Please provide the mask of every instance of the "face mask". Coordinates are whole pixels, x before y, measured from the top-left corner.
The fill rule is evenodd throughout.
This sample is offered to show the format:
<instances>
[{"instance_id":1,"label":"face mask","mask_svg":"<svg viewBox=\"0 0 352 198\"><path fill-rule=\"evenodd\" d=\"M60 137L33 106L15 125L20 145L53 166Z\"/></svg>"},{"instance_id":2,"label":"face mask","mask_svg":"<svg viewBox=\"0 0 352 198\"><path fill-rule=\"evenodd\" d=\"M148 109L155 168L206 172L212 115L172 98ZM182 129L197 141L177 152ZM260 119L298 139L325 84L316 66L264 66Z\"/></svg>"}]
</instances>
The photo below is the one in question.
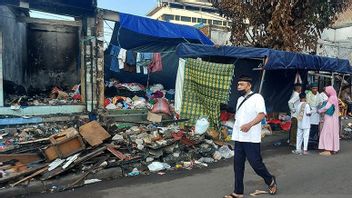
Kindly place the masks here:
<instances>
[{"instance_id":1,"label":"face mask","mask_svg":"<svg viewBox=\"0 0 352 198\"><path fill-rule=\"evenodd\" d=\"M242 96L246 95L246 91L245 90L241 90L240 89L239 94Z\"/></svg>"}]
</instances>

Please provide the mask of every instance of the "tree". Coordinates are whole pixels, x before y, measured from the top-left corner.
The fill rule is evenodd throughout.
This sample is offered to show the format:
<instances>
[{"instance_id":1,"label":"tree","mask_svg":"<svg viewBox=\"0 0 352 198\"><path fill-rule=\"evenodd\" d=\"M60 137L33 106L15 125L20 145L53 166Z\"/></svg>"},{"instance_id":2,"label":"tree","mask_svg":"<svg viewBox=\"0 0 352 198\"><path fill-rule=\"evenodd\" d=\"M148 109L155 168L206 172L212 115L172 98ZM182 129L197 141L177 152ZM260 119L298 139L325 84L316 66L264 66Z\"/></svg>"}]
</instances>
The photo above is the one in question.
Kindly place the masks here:
<instances>
[{"instance_id":1,"label":"tree","mask_svg":"<svg viewBox=\"0 0 352 198\"><path fill-rule=\"evenodd\" d=\"M219 9L220 13L227 18L232 21L231 30L231 42L237 46L247 46L264 47L289 51L300 51L315 52L318 39L321 35L322 31L334 22L337 18L338 14L348 8L352 0L267 0L263 1L259 0L212 0L213 6Z\"/></svg>"}]
</instances>

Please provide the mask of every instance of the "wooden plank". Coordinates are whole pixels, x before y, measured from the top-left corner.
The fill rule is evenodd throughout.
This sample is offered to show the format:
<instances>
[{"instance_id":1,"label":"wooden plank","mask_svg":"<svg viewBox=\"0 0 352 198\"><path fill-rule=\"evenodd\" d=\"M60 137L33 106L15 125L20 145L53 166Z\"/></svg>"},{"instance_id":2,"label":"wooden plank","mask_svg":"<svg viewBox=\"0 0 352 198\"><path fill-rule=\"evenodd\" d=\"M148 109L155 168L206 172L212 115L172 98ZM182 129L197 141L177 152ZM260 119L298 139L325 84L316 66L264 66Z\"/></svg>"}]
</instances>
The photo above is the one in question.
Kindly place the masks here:
<instances>
[{"instance_id":1,"label":"wooden plank","mask_svg":"<svg viewBox=\"0 0 352 198\"><path fill-rule=\"evenodd\" d=\"M37 161L41 159L37 153L24 153L20 154L0 154L0 162L8 161L13 159L17 160L23 164L27 164L32 162Z\"/></svg>"},{"instance_id":2,"label":"wooden plank","mask_svg":"<svg viewBox=\"0 0 352 198\"><path fill-rule=\"evenodd\" d=\"M107 150L110 152L116 157L121 160L124 160L128 157L126 156L122 153L114 148L113 146L109 145L107 145Z\"/></svg>"},{"instance_id":3,"label":"wooden plank","mask_svg":"<svg viewBox=\"0 0 352 198\"><path fill-rule=\"evenodd\" d=\"M2 178L0 178L0 184L5 183L9 181L13 180L20 177L26 176L35 172L47 166L47 164L43 164L45 165L41 165L37 167L29 169L26 171L25 171L18 173L13 174L10 176Z\"/></svg>"},{"instance_id":4,"label":"wooden plank","mask_svg":"<svg viewBox=\"0 0 352 198\"><path fill-rule=\"evenodd\" d=\"M84 125L79 128L79 132L84 139L92 146L96 146L103 143L104 140L109 138L112 136L97 122L95 120Z\"/></svg>"},{"instance_id":5,"label":"wooden plank","mask_svg":"<svg viewBox=\"0 0 352 198\"><path fill-rule=\"evenodd\" d=\"M4 106L4 95L3 91L4 93L3 84L3 39L2 32L0 32L0 107Z\"/></svg>"},{"instance_id":6,"label":"wooden plank","mask_svg":"<svg viewBox=\"0 0 352 198\"><path fill-rule=\"evenodd\" d=\"M104 145L103 147L96 149L90 153L76 159L70 166L65 169L64 169L61 167L59 167L55 169L52 171L46 173L42 176L41 180L46 180L56 176L60 174L65 172L65 171L69 170L78 164L79 164L94 157L98 156L102 154L103 154L106 149L106 148Z\"/></svg>"},{"instance_id":7,"label":"wooden plank","mask_svg":"<svg viewBox=\"0 0 352 198\"><path fill-rule=\"evenodd\" d=\"M23 182L33 178L34 177L43 173L48 170L48 167L45 167L28 176L20 180L15 183L10 185L12 187L14 187L19 184Z\"/></svg>"}]
</instances>

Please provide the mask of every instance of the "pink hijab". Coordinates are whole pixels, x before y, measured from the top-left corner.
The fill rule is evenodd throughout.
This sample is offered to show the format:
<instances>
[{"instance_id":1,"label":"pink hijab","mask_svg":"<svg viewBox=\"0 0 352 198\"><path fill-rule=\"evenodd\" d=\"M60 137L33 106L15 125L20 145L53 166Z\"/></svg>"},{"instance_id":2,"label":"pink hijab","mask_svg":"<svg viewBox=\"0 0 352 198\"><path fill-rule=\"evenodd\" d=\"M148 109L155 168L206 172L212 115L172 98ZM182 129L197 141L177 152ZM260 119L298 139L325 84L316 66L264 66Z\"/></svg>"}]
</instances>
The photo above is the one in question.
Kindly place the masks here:
<instances>
[{"instance_id":1,"label":"pink hijab","mask_svg":"<svg viewBox=\"0 0 352 198\"><path fill-rule=\"evenodd\" d=\"M331 86L327 86L325 89L325 93L326 91L328 98L329 96L328 100L330 103L335 105L335 108L338 108L338 100L337 95L335 89Z\"/></svg>"}]
</instances>

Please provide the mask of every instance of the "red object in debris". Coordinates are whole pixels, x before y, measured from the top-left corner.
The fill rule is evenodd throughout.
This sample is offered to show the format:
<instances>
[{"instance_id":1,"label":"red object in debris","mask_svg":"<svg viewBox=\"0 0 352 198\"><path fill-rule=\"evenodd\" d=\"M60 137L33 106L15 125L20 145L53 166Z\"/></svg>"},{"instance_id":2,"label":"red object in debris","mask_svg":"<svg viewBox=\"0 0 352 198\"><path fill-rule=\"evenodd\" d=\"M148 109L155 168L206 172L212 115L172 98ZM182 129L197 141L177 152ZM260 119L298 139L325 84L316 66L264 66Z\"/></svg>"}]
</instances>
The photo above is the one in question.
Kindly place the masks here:
<instances>
[{"instance_id":1,"label":"red object in debris","mask_svg":"<svg viewBox=\"0 0 352 198\"><path fill-rule=\"evenodd\" d=\"M81 100L81 95L79 94L77 94L72 97L74 100Z\"/></svg>"},{"instance_id":2,"label":"red object in debris","mask_svg":"<svg viewBox=\"0 0 352 198\"><path fill-rule=\"evenodd\" d=\"M184 132L182 131L180 131L176 133L172 133L172 138L173 136L174 140L178 141L179 140L184 136Z\"/></svg>"},{"instance_id":3,"label":"red object in debris","mask_svg":"<svg viewBox=\"0 0 352 198\"><path fill-rule=\"evenodd\" d=\"M285 131L289 131L291 127L291 122L287 122L283 123L280 125L281 129Z\"/></svg>"},{"instance_id":4,"label":"red object in debris","mask_svg":"<svg viewBox=\"0 0 352 198\"><path fill-rule=\"evenodd\" d=\"M228 121L230 118L231 114L227 112L221 112L220 116L220 120L223 121Z\"/></svg>"},{"instance_id":5,"label":"red object in debris","mask_svg":"<svg viewBox=\"0 0 352 198\"><path fill-rule=\"evenodd\" d=\"M121 160L125 160L129 158L128 157L124 155L124 154L117 150L113 147L109 145L108 144L107 149L109 152L110 152L119 159Z\"/></svg>"},{"instance_id":6,"label":"red object in debris","mask_svg":"<svg viewBox=\"0 0 352 198\"><path fill-rule=\"evenodd\" d=\"M171 113L169 107L168 101L164 98L160 99L159 98L155 104L154 104L152 109L151 112L154 113L164 113L170 115L171 115Z\"/></svg>"},{"instance_id":7,"label":"red object in debris","mask_svg":"<svg viewBox=\"0 0 352 198\"><path fill-rule=\"evenodd\" d=\"M111 101L110 100L106 98L104 101L104 107L105 107L111 103Z\"/></svg>"},{"instance_id":8,"label":"red object in debris","mask_svg":"<svg viewBox=\"0 0 352 198\"><path fill-rule=\"evenodd\" d=\"M278 119L274 119L272 120L268 120L267 123L270 124L281 124L281 121Z\"/></svg>"}]
</instances>

